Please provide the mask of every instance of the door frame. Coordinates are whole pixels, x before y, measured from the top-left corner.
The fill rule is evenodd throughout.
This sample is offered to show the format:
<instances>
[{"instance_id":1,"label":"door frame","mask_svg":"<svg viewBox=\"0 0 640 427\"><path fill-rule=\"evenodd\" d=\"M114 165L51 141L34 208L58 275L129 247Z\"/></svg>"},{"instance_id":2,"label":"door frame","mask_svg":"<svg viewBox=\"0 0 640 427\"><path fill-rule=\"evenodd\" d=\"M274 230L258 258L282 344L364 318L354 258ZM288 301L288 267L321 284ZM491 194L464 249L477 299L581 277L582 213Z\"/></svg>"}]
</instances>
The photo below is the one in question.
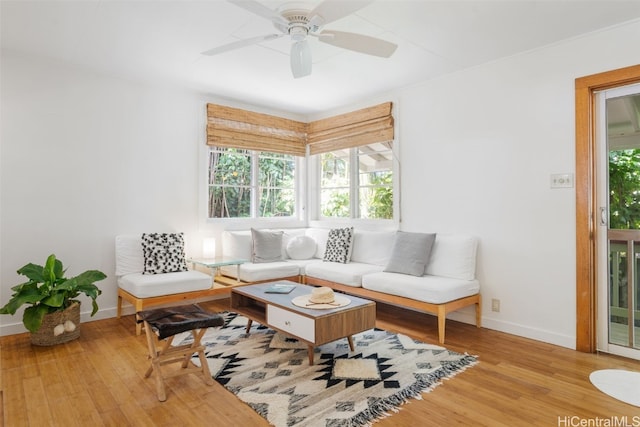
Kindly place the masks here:
<instances>
[{"instance_id":1,"label":"door frame","mask_svg":"<svg viewBox=\"0 0 640 427\"><path fill-rule=\"evenodd\" d=\"M608 89L640 82L640 65L636 65L575 79L575 103L576 167L575 171L576 205L576 350L591 353L596 352L597 270L597 211L596 184L598 177L596 173L596 144L595 91Z\"/></svg>"}]
</instances>

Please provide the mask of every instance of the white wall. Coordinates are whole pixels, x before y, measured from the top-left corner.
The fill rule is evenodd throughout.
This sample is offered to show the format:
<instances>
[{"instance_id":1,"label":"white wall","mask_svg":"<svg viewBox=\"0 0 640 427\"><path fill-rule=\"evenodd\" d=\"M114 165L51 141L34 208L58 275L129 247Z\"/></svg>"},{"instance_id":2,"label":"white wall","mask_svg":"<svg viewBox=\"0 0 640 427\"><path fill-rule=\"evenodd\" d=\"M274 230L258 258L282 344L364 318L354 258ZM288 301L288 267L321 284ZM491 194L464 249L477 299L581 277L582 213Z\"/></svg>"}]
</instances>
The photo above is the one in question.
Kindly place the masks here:
<instances>
[{"instance_id":1,"label":"white wall","mask_svg":"<svg viewBox=\"0 0 640 427\"><path fill-rule=\"evenodd\" d=\"M205 127L206 103L211 102L243 108L249 108L244 104L186 90L130 81L43 58L34 58L3 50L0 65L1 107L0 184L0 255L0 304L4 305L11 295L11 287L25 280L15 272L29 262L43 264L49 254L55 253L68 269L68 276L90 269L99 269L109 277L96 284L104 291L98 300L100 312L92 318L90 300L83 296L82 320L86 321L115 316L117 293L114 258L114 239L117 234L168 231L183 231L187 237L187 255L200 256L203 236L221 236L221 231L234 223L208 224L203 219L206 214L206 164ZM20 312L15 316L0 316L0 335L23 332ZM299 120L301 116L291 113L271 112ZM267 112L264 108L254 107L254 111Z\"/></svg>"},{"instance_id":2,"label":"white wall","mask_svg":"<svg viewBox=\"0 0 640 427\"><path fill-rule=\"evenodd\" d=\"M484 326L574 348L576 331L575 322L576 287L575 278L575 189L550 189L550 173L575 173L574 81L578 77L640 63L640 56L630 51L628 41L640 38L640 23L636 22L454 74L401 91L399 117L402 178L402 228L407 230L472 233L481 239L478 271L482 286ZM491 298L501 299L500 313L491 312ZM469 312L460 319L472 320Z\"/></svg>"},{"instance_id":3,"label":"white wall","mask_svg":"<svg viewBox=\"0 0 640 427\"><path fill-rule=\"evenodd\" d=\"M418 231L463 232L477 235L481 240L478 271L484 299L483 316L484 326L569 347L575 346L575 189L549 189L550 173L574 173L574 78L640 63L628 41L640 39L640 23L633 23L460 72L387 95L396 105L402 185L402 229ZM54 251L74 273L98 267L110 277L103 282L99 317L115 316L116 288L114 272L113 238L118 233L167 230L184 230L188 240L198 244L202 230L199 174L203 168L204 112L205 96L175 89L154 87L96 74L46 60L26 59L3 52L2 61L0 184L0 238L0 301L8 300L11 288L19 279L14 270L29 262L42 261ZM18 317L0 316L0 334L24 331ZM491 298L501 299L501 313L490 312ZM452 317L471 322L470 311Z\"/></svg>"},{"instance_id":4,"label":"white wall","mask_svg":"<svg viewBox=\"0 0 640 427\"><path fill-rule=\"evenodd\" d=\"M45 60L34 60L2 52L2 108L1 203L2 207L0 280L2 304L10 298L10 287L24 280L15 271L29 262L43 264L49 254L55 253L73 275L88 269L100 269L109 277L98 284L104 293L99 297L100 313L95 318L115 316L116 288L114 273L114 238L116 234L150 231L184 231L188 239L197 233L198 144L203 141L203 104L195 94L150 86L95 74L73 67ZM24 331L20 316L0 316L3 334ZM83 299L83 320L89 320L90 300Z\"/></svg>"}]
</instances>

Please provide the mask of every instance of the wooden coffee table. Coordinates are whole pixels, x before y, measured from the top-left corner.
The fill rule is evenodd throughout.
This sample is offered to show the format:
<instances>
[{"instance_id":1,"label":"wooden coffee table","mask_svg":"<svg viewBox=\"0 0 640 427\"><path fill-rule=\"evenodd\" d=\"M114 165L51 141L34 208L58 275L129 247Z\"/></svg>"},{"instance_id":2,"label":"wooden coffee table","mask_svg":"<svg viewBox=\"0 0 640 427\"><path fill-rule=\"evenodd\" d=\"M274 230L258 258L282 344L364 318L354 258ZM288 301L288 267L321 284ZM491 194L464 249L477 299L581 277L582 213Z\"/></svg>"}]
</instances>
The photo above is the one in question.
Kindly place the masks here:
<instances>
[{"instance_id":1,"label":"wooden coffee table","mask_svg":"<svg viewBox=\"0 0 640 427\"><path fill-rule=\"evenodd\" d=\"M231 289L231 310L248 318L247 334L253 321L296 338L308 344L308 352L309 364L313 366L314 347L343 338L347 338L351 351L354 351L352 335L371 329L375 327L376 309L375 302L352 296L346 296L352 301L349 305L341 307L328 309L315 309L299 307L293 304L291 300L298 296L310 294L314 287L285 281L274 282L240 287ZM274 283L291 283L296 285L295 289L287 294L266 293L265 290Z\"/></svg>"}]
</instances>

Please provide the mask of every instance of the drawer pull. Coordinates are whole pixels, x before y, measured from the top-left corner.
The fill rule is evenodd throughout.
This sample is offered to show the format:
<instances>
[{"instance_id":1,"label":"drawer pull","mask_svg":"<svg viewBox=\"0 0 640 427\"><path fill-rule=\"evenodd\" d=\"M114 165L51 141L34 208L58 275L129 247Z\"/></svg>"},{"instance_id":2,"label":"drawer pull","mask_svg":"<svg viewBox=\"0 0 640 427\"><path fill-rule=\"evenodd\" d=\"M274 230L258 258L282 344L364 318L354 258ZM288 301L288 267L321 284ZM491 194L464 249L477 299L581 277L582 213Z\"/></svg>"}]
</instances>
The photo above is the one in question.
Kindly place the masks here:
<instances>
[{"instance_id":1,"label":"drawer pull","mask_svg":"<svg viewBox=\"0 0 640 427\"><path fill-rule=\"evenodd\" d=\"M288 326L292 325L291 324L290 321L285 321L285 325Z\"/></svg>"}]
</instances>

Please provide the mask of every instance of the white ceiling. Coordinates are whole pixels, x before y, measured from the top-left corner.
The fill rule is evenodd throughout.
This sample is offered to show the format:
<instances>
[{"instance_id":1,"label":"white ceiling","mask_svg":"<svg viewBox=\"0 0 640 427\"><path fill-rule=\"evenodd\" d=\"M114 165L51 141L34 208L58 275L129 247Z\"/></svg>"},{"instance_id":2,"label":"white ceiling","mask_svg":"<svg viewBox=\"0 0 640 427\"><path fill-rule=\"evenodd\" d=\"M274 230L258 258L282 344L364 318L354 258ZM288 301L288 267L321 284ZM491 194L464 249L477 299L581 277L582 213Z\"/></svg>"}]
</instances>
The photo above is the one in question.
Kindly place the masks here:
<instances>
[{"instance_id":1,"label":"white ceiling","mask_svg":"<svg viewBox=\"0 0 640 427\"><path fill-rule=\"evenodd\" d=\"M312 40L313 75L294 80L289 69L289 39L283 38L210 57L199 55L205 50L241 39L275 33L274 28L269 21L223 0L193 1L124 1L104 0L58 1L0 0L2 48L59 59L127 78L181 85L221 97L302 114L309 114L359 102L372 95L408 85L621 23L640 18L640 1L589 1L569 0L521 1L517 0L481 1L378 0L349 16L329 24L326 29L357 32L391 41L400 46L391 58L385 59L348 51ZM271 0L259 1L274 10L286 2ZM320 2L316 0L307 2L310 9Z\"/></svg>"}]
</instances>

